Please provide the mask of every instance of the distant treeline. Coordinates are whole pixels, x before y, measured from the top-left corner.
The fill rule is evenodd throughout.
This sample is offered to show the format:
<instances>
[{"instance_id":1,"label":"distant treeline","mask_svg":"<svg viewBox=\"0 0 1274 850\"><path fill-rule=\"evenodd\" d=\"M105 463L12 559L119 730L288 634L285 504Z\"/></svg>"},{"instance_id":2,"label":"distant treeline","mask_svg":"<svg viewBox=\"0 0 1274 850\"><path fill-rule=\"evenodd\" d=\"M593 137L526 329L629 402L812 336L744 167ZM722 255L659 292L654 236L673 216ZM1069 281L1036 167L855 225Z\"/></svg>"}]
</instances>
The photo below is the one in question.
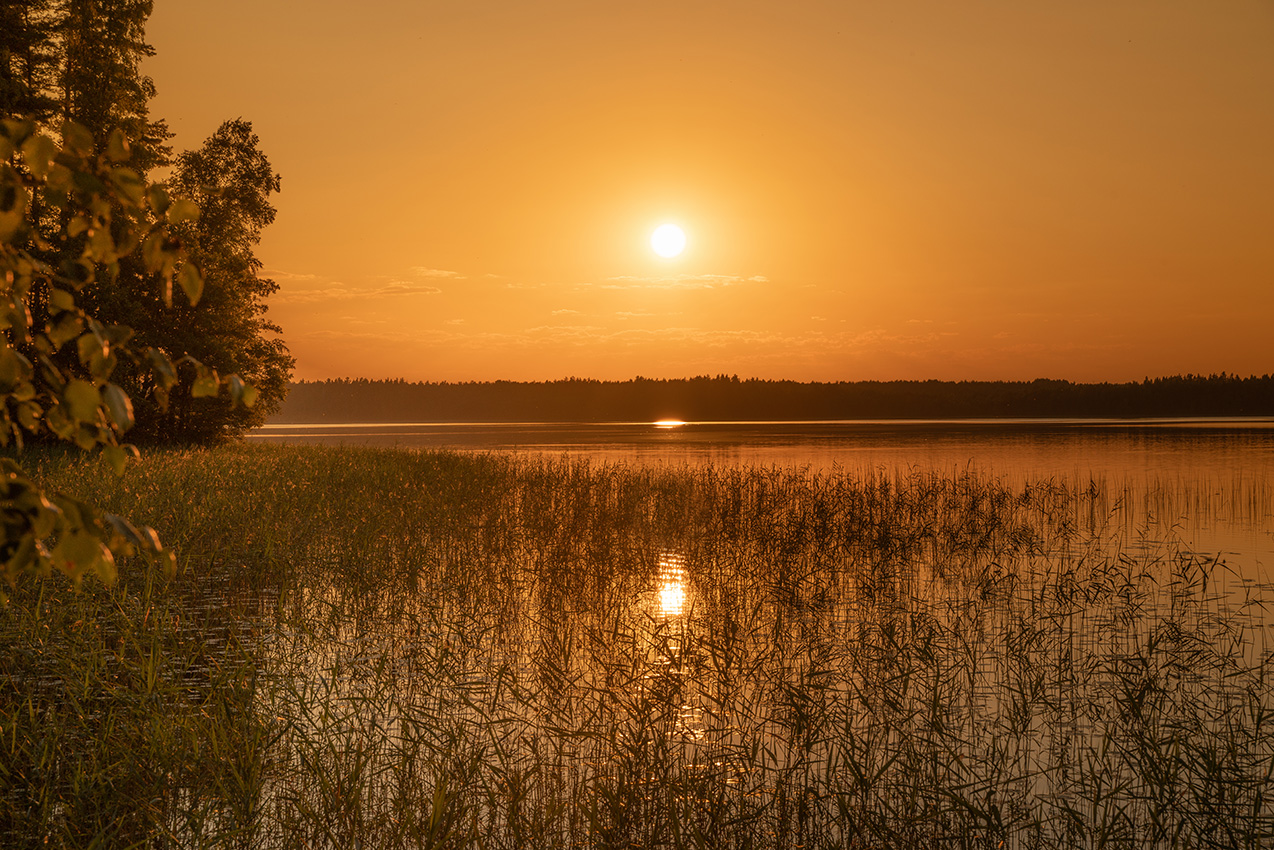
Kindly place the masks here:
<instances>
[{"instance_id":1,"label":"distant treeline","mask_svg":"<svg viewBox=\"0 0 1274 850\"><path fill-rule=\"evenodd\" d=\"M920 418L1118 418L1208 416L1274 416L1274 375L1242 378L1222 373L1208 376L1188 375L1145 380L1141 382L1085 384L1059 380L1010 381L869 381L829 383L747 379L724 375L665 380L640 378L618 382L573 378L544 382L409 383L403 380L342 379L294 382L279 414L269 420L276 423L381 422L549 421L560 422L651 421L670 417L689 421L893 419Z\"/></svg>"}]
</instances>

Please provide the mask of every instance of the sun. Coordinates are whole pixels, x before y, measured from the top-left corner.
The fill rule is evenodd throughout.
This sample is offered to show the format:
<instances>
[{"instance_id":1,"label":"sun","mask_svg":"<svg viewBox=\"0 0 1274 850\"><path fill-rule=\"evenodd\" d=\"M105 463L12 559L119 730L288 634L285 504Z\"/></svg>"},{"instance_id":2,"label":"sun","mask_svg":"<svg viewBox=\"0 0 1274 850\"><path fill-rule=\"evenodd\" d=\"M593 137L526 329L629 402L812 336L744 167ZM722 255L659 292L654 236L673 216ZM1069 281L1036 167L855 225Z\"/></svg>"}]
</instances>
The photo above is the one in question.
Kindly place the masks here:
<instances>
[{"instance_id":1,"label":"sun","mask_svg":"<svg viewBox=\"0 0 1274 850\"><path fill-rule=\"evenodd\" d=\"M686 237L681 228L674 224L663 224L652 233L651 244L654 251L662 257L671 258L680 255L686 246Z\"/></svg>"}]
</instances>

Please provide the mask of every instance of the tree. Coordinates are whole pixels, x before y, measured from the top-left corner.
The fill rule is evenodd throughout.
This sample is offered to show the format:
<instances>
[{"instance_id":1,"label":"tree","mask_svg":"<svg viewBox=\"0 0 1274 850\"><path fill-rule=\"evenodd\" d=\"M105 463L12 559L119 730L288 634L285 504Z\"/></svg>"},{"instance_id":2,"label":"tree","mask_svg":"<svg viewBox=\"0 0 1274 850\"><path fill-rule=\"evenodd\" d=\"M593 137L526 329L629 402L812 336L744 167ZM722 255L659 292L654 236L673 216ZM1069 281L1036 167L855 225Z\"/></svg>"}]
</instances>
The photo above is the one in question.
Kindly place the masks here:
<instances>
[{"instance_id":1,"label":"tree","mask_svg":"<svg viewBox=\"0 0 1274 850\"><path fill-rule=\"evenodd\" d=\"M58 61L55 38L56 18L47 0L0 0L0 115L26 115L45 121L57 111L58 103L52 93L56 88Z\"/></svg>"},{"instance_id":2,"label":"tree","mask_svg":"<svg viewBox=\"0 0 1274 850\"><path fill-rule=\"evenodd\" d=\"M111 312L138 331L138 340L173 354L188 355L218 373L239 375L258 392L253 408L232 405L229 398L193 398L189 392L198 376L192 366L180 369L173 403L164 408L153 402L141 401L137 413L139 439L204 443L242 434L277 410L287 391L293 359L278 335L280 328L266 319L265 298L277 290L275 282L261 277L262 264L255 254L262 230L274 220L275 212L269 197L280 190L280 181L263 152L249 122L239 119L225 122L199 149L179 155L169 185L173 192L196 202L202 211L198 219L173 228L202 273L204 287L198 304L179 304L172 310L158 310L161 296L156 287L141 291L118 290ZM145 399L147 372L137 371L133 388Z\"/></svg>"},{"instance_id":3,"label":"tree","mask_svg":"<svg viewBox=\"0 0 1274 850\"><path fill-rule=\"evenodd\" d=\"M155 52L145 40L145 26L153 7L153 0L0 0L0 115L24 116L49 129L68 119L87 129L97 144L104 144L113 129L121 128L132 143L131 167L144 177L153 166L166 164L172 153L167 141L171 136L164 122L149 119L149 101L156 92L152 81L139 70L142 60Z\"/></svg>"},{"instance_id":4,"label":"tree","mask_svg":"<svg viewBox=\"0 0 1274 850\"><path fill-rule=\"evenodd\" d=\"M46 433L88 449L101 446L106 462L120 474L133 450L119 441L134 422L132 399L113 378L121 362L148 370L161 399L177 382L176 371L189 367L197 376L191 388L196 395L215 395L226 387L233 402L251 403L251 393L235 375L221 381L209 368L186 357L174 363L161 349L136 345L129 327L104 322L80 305L80 294L95 281L117 279L123 259L136 256L148 273L165 282L168 305L174 304L172 285L177 282L191 305L198 302L202 287L200 275L171 230L197 217L199 208L188 200L174 200L162 186L150 186L126 163L130 149L123 132L115 131L105 145L98 145L84 127L67 122L59 142L39 132L32 120L0 119L0 444L21 446L25 436ZM112 580L117 556L139 553L173 562L154 531L98 510L64 494L46 493L15 461L0 459L0 563L11 586L23 575L61 570L77 581L88 574ZM32 222L31 212L36 206L56 212L50 218L64 223L53 233L44 232ZM38 291L47 301L48 322L36 325L27 302ZM59 266L42 259L48 255L76 260Z\"/></svg>"},{"instance_id":5,"label":"tree","mask_svg":"<svg viewBox=\"0 0 1274 850\"><path fill-rule=\"evenodd\" d=\"M170 134L165 122L149 120L149 101L157 92L151 79L140 72L140 62L155 52L145 40L145 27L153 8L153 0L65 0L57 25L60 65L58 79L59 116L85 127L100 143L115 129L121 129L134 147L130 165L144 178L154 166L167 164L171 155Z\"/></svg>"},{"instance_id":6,"label":"tree","mask_svg":"<svg viewBox=\"0 0 1274 850\"><path fill-rule=\"evenodd\" d=\"M261 403L257 409L230 406L225 399L193 398L191 391L200 377L186 359L178 369L178 383L171 407L148 370L121 363L116 381L138 399L136 439L208 442L238 434L264 421L285 396L293 360L277 335L280 329L265 318L265 298L278 288L260 275L261 265L253 253L262 229L274 219L269 196L281 186L247 121L228 121L199 150L183 153L177 161L171 185L205 209L200 220L175 224L174 229L208 274L203 304L163 309L168 283L148 271L141 256L124 254L114 274L87 281L77 294L80 306L104 322L134 327L142 342L179 358L186 353L209 364L219 374L241 374L259 391ZM0 0L5 27L0 32L0 50L7 63L0 70L0 92L8 112L22 111L44 128L67 119L88 130L99 146L117 129L131 142L130 170L144 180L153 168L173 161L166 123L150 119L149 104L156 87L140 70L140 62L154 52L144 38L154 0ZM35 254L54 267L77 268L79 246L49 239L50 250L35 248ZM60 232L67 222L33 196L29 217L35 229L48 234ZM50 306L38 279L25 302L37 327L46 323Z\"/></svg>"}]
</instances>

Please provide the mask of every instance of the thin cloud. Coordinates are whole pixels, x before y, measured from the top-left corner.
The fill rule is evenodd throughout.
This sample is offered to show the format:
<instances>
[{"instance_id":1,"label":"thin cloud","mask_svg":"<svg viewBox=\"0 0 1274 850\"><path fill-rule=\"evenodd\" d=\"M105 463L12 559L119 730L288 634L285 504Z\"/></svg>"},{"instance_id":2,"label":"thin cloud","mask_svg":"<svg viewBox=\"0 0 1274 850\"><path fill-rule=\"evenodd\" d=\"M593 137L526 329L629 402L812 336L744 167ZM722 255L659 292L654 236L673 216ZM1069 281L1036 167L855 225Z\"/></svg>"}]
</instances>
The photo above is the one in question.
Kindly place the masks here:
<instances>
[{"instance_id":1,"label":"thin cloud","mask_svg":"<svg viewBox=\"0 0 1274 850\"><path fill-rule=\"evenodd\" d=\"M768 283L770 279L761 275L747 276L715 274L703 274L693 275L683 274L669 277L618 276L607 278L600 286L605 289L656 288L681 289L708 289L731 286L747 283Z\"/></svg>"},{"instance_id":2,"label":"thin cloud","mask_svg":"<svg viewBox=\"0 0 1274 850\"><path fill-rule=\"evenodd\" d=\"M401 296L430 295L438 294L442 291L436 287L412 281L399 281L395 280L386 285L368 289L348 287L341 282L334 282L320 288L280 290L271 300L276 303L291 304L307 304L372 299Z\"/></svg>"},{"instance_id":3,"label":"thin cloud","mask_svg":"<svg viewBox=\"0 0 1274 850\"><path fill-rule=\"evenodd\" d=\"M295 273L276 269L263 269L260 276L279 282L316 280L318 275L312 274Z\"/></svg>"},{"instance_id":4,"label":"thin cloud","mask_svg":"<svg viewBox=\"0 0 1274 850\"><path fill-rule=\"evenodd\" d=\"M420 266L411 267L411 272L419 277L439 279L464 279L464 276L454 271L438 269Z\"/></svg>"},{"instance_id":5,"label":"thin cloud","mask_svg":"<svg viewBox=\"0 0 1274 850\"><path fill-rule=\"evenodd\" d=\"M433 286L409 281L396 280L385 286L373 291L374 296L407 295L431 295L439 293L443 290Z\"/></svg>"}]
</instances>

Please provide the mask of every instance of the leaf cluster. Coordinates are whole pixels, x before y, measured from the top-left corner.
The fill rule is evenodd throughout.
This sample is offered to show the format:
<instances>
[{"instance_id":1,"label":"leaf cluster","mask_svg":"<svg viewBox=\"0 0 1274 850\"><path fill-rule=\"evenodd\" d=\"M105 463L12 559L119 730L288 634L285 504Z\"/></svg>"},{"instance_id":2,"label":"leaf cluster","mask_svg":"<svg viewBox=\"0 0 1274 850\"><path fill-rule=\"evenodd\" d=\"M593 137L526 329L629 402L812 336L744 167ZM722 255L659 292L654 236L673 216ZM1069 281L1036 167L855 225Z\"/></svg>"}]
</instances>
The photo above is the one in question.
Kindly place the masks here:
<instances>
[{"instance_id":1,"label":"leaf cluster","mask_svg":"<svg viewBox=\"0 0 1274 850\"><path fill-rule=\"evenodd\" d=\"M31 120L0 120L0 445L21 448L25 436L40 435L73 443L85 450L100 448L107 465L118 475L137 451L121 439L135 423L132 398L113 378L121 364L147 372L156 404L166 407L181 370L193 371L192 396L214 397L225 387L231 403L252 406L257 392L236 375L223 376L188 355L174 360L163 348L137 346L131 326L103 322L82 305L82 296L96 282L116 283L122 260L139 258L145 273L162 280L165 307L174 307L174 281L188 305L197 305L204 290L203 278L174 230L199 218L199 206L151 183L127 164L131 156L129 139L117 129L99 149L89 130L66 121L57 140L44 133ZM4 575L11 586L25 573L60 570L77 581L88 573L112 581L117 556L139 553L174 564L155 533L60 494L47 494L15 462L5 459L0 487L0 517L5 533L0 549Z\"/></svg>"}]
</instances>

